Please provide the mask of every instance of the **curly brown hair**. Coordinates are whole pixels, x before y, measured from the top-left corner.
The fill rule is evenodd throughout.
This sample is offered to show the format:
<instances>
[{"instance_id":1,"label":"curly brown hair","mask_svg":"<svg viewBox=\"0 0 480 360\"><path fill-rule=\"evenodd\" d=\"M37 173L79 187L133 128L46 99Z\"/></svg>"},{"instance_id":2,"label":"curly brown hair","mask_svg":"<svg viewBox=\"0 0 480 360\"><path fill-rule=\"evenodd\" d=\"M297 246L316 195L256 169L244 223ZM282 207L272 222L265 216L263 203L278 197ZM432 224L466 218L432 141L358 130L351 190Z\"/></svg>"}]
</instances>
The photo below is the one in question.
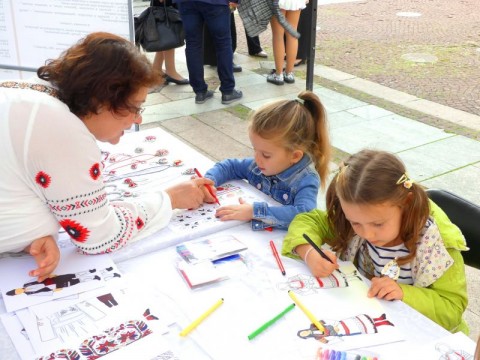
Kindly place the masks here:
<instances>
[{"instance_id":1,"label":"curly brown hair","mask_svg":"<svg viewBox=\"0 0 480 360\"><path fill-rule=\"evenodd\" d=\"M57 87L59 99L67 105L72 113L80 117L93 113L97 113L100 106L107 106L114 112L133 108L127 101L143 87L150 87L162 83L162 78L153 68L146 56L140 52L138 48L127 40L119 36L104 32L96 32L90 34L62 53L57 59L49 60L37 70L37 75L42 79L48 81Z\"/></svg>"},{"instance_id":2,"label":"curly brown hair","mask_svg":"<svg viewBox=\"0 0 480 360\"><path fill-rule=\"evenodd\" d=\"M357 204L381 204L387 202L402 207L402 221L400 231L400 235L409 251L409 255L397 260L400 265L408 262L415 256L417 240L428 219L430 209L427 195L423 187L415 183L409 183L406 187L403 182L398 181L407 173L404 164L397 156L389 152L366 149L350 156L340 167L339 171L333 179L328 188L326 197L328 218L334 230L335 238L330 240L333 244L332 249L342 254L346 250L348 243L355 234L351 224L346 218L341 206L340 199L345 202Z\"/></svg>"}]
</instances>

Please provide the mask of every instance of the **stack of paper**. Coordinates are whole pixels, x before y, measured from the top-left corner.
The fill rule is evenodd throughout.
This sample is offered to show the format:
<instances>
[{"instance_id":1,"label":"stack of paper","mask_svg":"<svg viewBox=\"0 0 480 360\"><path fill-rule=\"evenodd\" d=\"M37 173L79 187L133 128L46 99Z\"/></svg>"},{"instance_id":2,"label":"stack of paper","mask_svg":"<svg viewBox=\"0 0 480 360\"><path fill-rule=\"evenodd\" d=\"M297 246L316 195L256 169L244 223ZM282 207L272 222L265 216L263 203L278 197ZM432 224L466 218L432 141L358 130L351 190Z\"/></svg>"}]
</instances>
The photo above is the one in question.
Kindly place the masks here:
<instances>
[{"instance_id":1,"label":"stack of paper","mask_svg":"<svg viewBox=\"0 0 480 360\"><path fill-rule=\"evenodd\" d=\"M39 283L36 278L28 278L28 271L36 267L32 256L0 259L0 286L6 308L9 312L2 315L1 319L19 354L22 359L91 359L108 355L107 358L129 358L127 354L141 346L143 352L152 358L169 351L168 345L162 347L162 335L168 332L168 327L161 317L162 312L158 307L150 305L145 296L140 297L125 288L123 277L108 255L86 256L78 254L73 247L68 249L62 249L61 261L56 270L56 274Z\"/></svg>"}]
</instances>

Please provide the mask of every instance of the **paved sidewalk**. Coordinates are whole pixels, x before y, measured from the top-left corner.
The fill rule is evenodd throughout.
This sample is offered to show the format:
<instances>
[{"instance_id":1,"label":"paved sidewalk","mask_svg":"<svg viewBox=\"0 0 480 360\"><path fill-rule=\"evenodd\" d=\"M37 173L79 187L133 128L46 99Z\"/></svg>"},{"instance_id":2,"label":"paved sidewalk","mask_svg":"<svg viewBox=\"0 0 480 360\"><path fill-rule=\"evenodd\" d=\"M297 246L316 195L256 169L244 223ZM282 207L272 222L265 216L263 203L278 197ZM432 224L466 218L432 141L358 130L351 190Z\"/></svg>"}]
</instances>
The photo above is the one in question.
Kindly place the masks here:
<instances>
[{"instance_id":1,"label":"paved sidewalk","mask_svg":"<svg viewBox=\"0 0 480 360\"><path fill-rule=\"evenodd\" d=\"M315 64L314 92L320 97L328 112L332 143L335 149L335 163L352 153L366 147L377 148L394 152L399 155L406 164L412 178L429 188L443 188L458 194L480 205L480 144L479 140L480 116L402 92L332 68ZM168 85L149 95L141 129L159 126L172 133L213 160L251 155L252 149L247 135L245 119L248 113L265 103L280 98L294 99L305 86L305 81L301 78L306 66L299 67L296 84L277 86L266 83L266 75L273 66L273 59L262 60L245 55L246 47L242 47L243 30L239 30L239 45L234 60L244 68L243 72L235 74L237 86L244 94L244 98L228 107L221 104L216 69L206 65L204 74L211 89L216 90L214 98L201 105L194 104L194 94L189 86ZM470 301L466 316L472 331L471 336L475 340L480 334L480 272L467 267ZM184 75L188 76L184 56L184 49L176 49L177 70ZM262 33L262 44L268 52L268 33ZM319 207L324 208L324 194L319 194ZM137 9L145 4L136 0Z\"/></svg>"}]
</instances>

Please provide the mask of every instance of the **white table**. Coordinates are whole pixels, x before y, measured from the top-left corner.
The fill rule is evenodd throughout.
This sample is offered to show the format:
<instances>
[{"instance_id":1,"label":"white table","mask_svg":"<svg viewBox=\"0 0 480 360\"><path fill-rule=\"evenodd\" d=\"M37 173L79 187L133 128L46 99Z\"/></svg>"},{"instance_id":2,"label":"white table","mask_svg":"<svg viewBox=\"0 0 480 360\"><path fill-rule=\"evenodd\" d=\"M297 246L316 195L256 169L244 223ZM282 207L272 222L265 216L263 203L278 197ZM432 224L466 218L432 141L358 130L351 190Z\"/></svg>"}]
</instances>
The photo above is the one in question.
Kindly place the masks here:
<instances>
[{"instance_id":1,"label":"white table","mask_svg":"<svg viewBox=\"0 0 480 360\"><path fill-rule=\"evenodd\" d=\"M223 229L218 233L233 234L248 246L248 250L244 253L247 265L242 275L233 275L230 279L192 291L186 286L175 267L176 250L174 245L183 240L163 230L114 254L113 258L126 279L137 286L142 284L146 287L151 287L171 299L172 304L178 308L179 323L171 327L170 333L165 336L182 360L219 359L283 359L287 360L306 358L301 356L297 357L288 351L288 344L278 344L272 348L272 337L282 329L282 324L275 325L250 343L246 339L248 333L245 329L253 330L263 323L268 314L275 315L285 302L290 303L272 289L271 274L275 272L281 277L269 246L269 240L273 239L280 251L285 232L281 230L253 232L249 224L230 223L232 227ZM376 346L371 350L381 355L381 359L388 359L404 349L418 346L449 334L446 330L431 321L410 307L399 301L392 302L381 301L395 325L405 337L405 341ZM172 153L173 158L185 159L186 167L195 166L204 172L212 165L211 161L172 136L158 129L125 135L124 144L120 146L130 150L146 135L155 135ZM222 296L226 301L212 317L233 319L225 328L219 328L206 335L205 331L209 326L200 326L184 339L177 335L180 330L205 309ZM8 336L0 322L0 359L19 359ZM298 266L297 260L282 258L288 275L290 267ZM172 183L186 177L163 178ZM2 300L0 304L0 312L6 312Z\"/></svg>"}]
</instances>

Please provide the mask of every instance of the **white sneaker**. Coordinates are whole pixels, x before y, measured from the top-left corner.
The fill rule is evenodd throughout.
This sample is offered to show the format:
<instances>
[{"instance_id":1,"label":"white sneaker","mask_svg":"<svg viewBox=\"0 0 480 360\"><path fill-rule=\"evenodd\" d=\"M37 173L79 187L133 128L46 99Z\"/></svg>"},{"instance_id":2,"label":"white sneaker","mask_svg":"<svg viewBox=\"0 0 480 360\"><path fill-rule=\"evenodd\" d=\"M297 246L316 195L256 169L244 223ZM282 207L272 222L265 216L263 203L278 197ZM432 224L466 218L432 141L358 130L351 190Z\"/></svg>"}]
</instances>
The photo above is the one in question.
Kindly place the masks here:
<instances>
[{"instance_id":1,"label":"white sneaker","mask_svg":"<svg viewBox=\"0 0 480 360\"><path fill-rule=\"evenodd\" d=\"M273 73L267 76L267 82L272 83L276 85L283 85L284 83L284 78L283 74L279 74Z\"/></svg>"},{"instance_id":2,"label":"white sneaker","mask_svg":"<svg viewBox=\"0 0 480 360\"><path fill-rule=\"evenodd\" d=\"M289 84L293 84L295 81L295 77L293 72L289 72L288 74L284 72L283 74L284 80L285 82Z\"/></svg>"}]
</instances>

